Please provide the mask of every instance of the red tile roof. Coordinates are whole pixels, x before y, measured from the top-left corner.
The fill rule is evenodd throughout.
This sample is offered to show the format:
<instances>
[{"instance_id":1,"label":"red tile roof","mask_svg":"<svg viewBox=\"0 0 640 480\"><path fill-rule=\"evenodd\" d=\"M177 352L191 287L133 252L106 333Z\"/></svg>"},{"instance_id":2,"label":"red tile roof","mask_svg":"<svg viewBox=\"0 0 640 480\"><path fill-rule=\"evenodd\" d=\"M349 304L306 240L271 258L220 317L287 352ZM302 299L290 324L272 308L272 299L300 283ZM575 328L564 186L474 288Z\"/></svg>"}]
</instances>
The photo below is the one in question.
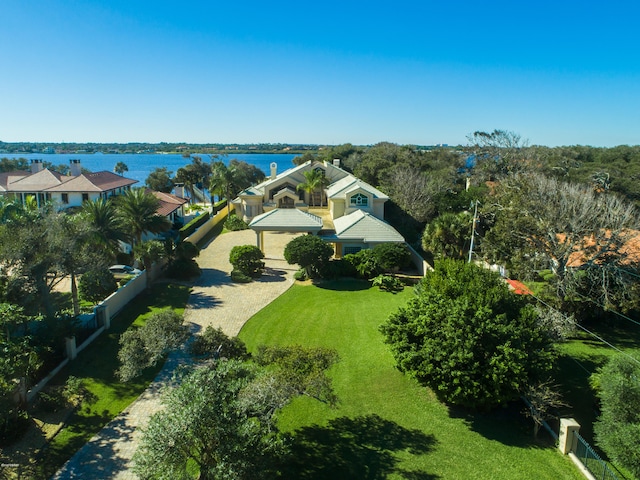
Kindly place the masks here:
<instances>
[{"instance_id":1,"label":"red tile roof","mask_svg":"<svg viewBox=\"0 0 640 480\"><path fill-rule=\"evenodd\" d=\"M507 284L508 283L510 290L517 294L524 295L532 295L533 293L527 286L522 283L516 280L506 279Z\"/></svg>"}]
</instances>

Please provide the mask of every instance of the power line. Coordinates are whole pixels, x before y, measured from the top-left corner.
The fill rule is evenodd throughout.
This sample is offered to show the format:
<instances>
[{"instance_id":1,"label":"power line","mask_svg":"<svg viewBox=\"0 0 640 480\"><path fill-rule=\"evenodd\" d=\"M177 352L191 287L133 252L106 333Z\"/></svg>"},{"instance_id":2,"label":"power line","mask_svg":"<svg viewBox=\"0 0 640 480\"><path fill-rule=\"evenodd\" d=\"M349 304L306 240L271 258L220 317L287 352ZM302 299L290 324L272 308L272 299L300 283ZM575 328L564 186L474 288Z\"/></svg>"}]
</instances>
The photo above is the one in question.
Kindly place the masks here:
<instances>
[{"instance_id":1,"label":"power line","mask_svg":"<svg viewBox=\"0 0 640 480\"><path fill-rule=\"evenodd\" d=\"M532 294L530 295L539 302L558 313L560 315L566 320L568 320L573 323L576 327L584 331L600 341L606 345L640 365L640 360L636 359L635 357L628 354L604 339L596 334L587 329L583 326L579 324L573 319L567 316L562 312L558 310L554 307L545 302L541 299Z\"/></svg>"}]
</instances>

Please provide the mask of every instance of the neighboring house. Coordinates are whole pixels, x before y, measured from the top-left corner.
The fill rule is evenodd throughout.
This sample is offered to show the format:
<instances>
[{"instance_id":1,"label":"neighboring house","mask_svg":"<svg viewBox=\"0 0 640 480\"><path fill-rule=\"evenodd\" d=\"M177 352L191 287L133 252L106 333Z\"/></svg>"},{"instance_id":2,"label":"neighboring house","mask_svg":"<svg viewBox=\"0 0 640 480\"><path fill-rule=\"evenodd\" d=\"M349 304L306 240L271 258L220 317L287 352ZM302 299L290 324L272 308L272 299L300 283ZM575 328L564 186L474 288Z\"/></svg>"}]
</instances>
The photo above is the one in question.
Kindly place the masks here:
<instances>
[{"instance_id":1,"label":"neighboring house","mask_svg":"<svg viewBox=\"0 0 640 480\"><path fill-rule=\"evenodd\" d=\"M0 194L20 199L24 203L28 197L34 197L39 207L48 202L52 202L60 209L64 209L81 206L84 201L111 197L123 193L138 181L129 179L108 171L103 171L91 173L81 173L80 160L70 160L70 175L65 175L43 168L42 160L31 160L31 171L21 171L4 173L0 174Z\"/></svg>"},{"instance_id":2,"label":"neighboring house","mask_svg":"<svg viewBox=\"0 0 640 480\"><path fill-rule=\"evenodd\" d=\"M183 225L185 216L184 209L184 205L189 203L189 200L169 193L159 192L147 189L147 191L155 196L159 200L160 204L156 214L167 217L174 225Z\"/></svg>"},{"instance_id":3,"label":"neighboring house","mask_svg":"<svg viewBox=\"0 0 640 480\"><path fill-rule=\"evenodd\" d=\"M308 162L278 174L276 163L271 163L271 176L261 183L243 191L232 202L237 213L258 235L258 247L263 248L263 231L274 231L304 232L318 234L325 240L334 244L337 257L363 249L370 248L379 243L392 242L404 243L404 238L384 220L384 205L388 198L385 194L341 168L337 159L332 162ZM320 170L327 180L327 185L324 189L313 192L298 191L297 186L306 181L304 173L312 170ZM322 205L331 217L323 222L321 217L309 212L310 205ZM311 207L314 212L319 211Z\"/></svg>"}]
</instances>

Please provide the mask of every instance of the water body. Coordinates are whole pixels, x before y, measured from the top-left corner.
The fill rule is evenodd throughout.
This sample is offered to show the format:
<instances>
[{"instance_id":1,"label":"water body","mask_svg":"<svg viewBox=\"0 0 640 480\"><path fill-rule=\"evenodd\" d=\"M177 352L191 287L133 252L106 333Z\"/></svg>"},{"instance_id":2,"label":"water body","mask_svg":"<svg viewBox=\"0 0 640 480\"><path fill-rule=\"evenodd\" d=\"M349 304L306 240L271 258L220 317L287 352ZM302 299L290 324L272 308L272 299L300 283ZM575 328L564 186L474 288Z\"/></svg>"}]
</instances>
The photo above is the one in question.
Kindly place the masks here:
<instances>
[{"instance_id":1,"label":"water body","mask_svg":"<svg viewBox=\"0 0 640 480\"><path fill-rule=\"evenodd\" d=\"M124 173L125 177L139 181L135 186L143 186L148 175L157 168L165 167L174 175L179 168L191 163L191 159L184 157L180 154L47 154L8 154L0 153L0 158L14 158L39 159L57 166L61 164L68 166L71 159L79 159L83 168L94 172L106 170L110 172L119 161L127 165L128 171ZM270 166L271 162L276 162L278 173L293 167L292 159L298 155L295 154L231 154L218 157L228 165L230 160L235 159L252 164L261 169L267 177L270 173ZM197 154L193 156L200 156L205 163L210 163L211 157L206 154Z\"/></svg>"}]
</instances>

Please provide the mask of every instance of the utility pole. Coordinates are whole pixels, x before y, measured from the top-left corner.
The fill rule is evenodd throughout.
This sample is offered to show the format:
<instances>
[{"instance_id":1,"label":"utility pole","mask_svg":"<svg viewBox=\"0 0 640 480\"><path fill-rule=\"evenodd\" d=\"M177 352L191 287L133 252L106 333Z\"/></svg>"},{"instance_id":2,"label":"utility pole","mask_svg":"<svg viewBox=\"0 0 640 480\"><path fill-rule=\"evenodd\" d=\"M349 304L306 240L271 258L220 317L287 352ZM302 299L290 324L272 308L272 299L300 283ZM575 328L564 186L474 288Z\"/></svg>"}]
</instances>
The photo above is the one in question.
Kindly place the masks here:
<instances>
[{"instance_id":1,"label":"utility pole","mask_svg":"<svg viewBox=\"0 0 640 480\"><path fill-rule=\"evenodd\" d=\"M478 203L479 203L477 200L473 202L475 205L473 218L472 225L471 236L469 252L468 259L468 263L471 263L474 244L475 232L475 226L477 217Z\"/></svg>"}]
</instances>

